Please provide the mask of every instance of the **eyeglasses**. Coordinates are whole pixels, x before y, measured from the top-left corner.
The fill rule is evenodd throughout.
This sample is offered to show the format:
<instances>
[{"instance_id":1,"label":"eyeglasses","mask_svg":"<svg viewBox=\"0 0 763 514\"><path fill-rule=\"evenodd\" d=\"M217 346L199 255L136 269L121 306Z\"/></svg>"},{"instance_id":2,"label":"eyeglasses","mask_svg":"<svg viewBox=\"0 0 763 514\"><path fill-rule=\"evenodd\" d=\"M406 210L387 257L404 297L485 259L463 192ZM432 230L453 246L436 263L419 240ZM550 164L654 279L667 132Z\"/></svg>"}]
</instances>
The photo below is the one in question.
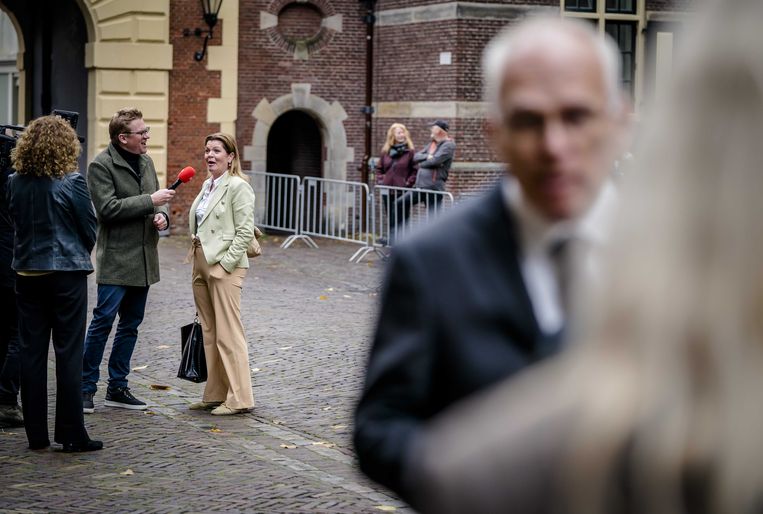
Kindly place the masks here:
<instances>
[{"instance_id":1,"label":"eyeglasses","mask_svg":"<svg viewBox=\"0 0 763 514\"><path fill-rule=\"evenodd\" d=\"M122 134L130 135L135 134L137 134L143 137L149 134L150 130L150 126L147 126L144 130L138 131L133 131L123 132Z\"/></svg>"}]
</instances>

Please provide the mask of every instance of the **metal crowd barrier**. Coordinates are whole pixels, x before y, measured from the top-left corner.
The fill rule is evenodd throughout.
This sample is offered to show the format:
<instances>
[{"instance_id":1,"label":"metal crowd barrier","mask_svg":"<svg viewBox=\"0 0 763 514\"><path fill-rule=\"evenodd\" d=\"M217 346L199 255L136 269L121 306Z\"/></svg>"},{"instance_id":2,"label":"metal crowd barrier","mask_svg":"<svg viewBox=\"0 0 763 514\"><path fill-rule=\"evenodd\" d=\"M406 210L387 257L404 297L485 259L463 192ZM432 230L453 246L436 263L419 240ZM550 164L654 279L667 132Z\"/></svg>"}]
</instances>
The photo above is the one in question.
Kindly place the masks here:
<instances>
[{"instance_id":1,"label":"metal crowd barrier","mask_svg":"<svg viewBox=\"0 0 763 514\"><path fill-rule=\"evenodd\" d=\"M299 234L299 221L300 177L295 175L259 172L249 172L252 186L256 195L255 212L255 225L261 228L272 229L294 234Z\"/></svg>"},{"instance_id":2,"label":"metal crowd barrier","mask_svg":"<svg viewBox=\"0 0 763 514\"><path fill-rule=\"evenodd\" d=\"M350 262L360 262L368 253L375 252L382 257L387 257L380 249L390 246L420 226L429 222L454 205L454 196L449 192L376 185L370 191L368 185L362 183L310 177L301 178L297 175L257 172L248 172L258 200L255 209L255 223L260 227L290 233L280 247L287 248L300 239L313 248L319 248L312 237L333 239L363 245L350 258Z\"/></svg>"},{"instance_id":3,"label":"metal crowd barrier","mask_svg":"<svg viewBox=\"0 0 763 514\"><path fill-rule=\"evenodd\" d=\"M350 261L358 259L367 252L366 248L370 247L369 237L364 228L369 226L369 208L364 209L364 203L368 201L369 191L367 184L312 177L304 177L302 185L301 216L302 220L300 234L305 237L314 236L365 245L351 256Z\"/></svg>"},{"instance_id":4,"label":"metal crowd barrier","mask_svg":"<svg viewBox=\"0 0 763 514\"><path fill-rule=\"evenodd\" d=\"M383 247L390 246L408 235L418 227L430 222L444 211L451 208L454 204L454 196L449 192L376 185L373 190L372 195L373 212L372 217L372 244L376 247Z\"/></svg>"}]
</instances>

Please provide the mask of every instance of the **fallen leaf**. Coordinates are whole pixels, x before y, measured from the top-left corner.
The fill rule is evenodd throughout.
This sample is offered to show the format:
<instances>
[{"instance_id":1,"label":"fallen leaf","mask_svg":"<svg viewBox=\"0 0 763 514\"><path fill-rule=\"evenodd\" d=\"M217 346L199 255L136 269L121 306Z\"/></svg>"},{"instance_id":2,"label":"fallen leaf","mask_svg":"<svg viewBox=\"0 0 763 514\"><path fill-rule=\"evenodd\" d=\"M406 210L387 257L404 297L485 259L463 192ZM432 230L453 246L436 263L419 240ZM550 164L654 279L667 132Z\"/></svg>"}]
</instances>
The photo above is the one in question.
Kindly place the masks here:
<instances>
[{"instance_id":1,"label":"fallen leaf","mask_svg":"<svg viewBox=\"0 0 763 514\"><path fill-rule=\"evenodd\" d=\"M158 349L167 349L171 347L168 345L159 345L155 347Z\"/></svg>"},{"instance_id":2,"label":"fallen leaf","mask_svg":"<svg viewBox=\"0 0 763 514\"><path fill-rule=\"evenodd\" d=\"M170 388L171 387L167 385L157 384L152 384L148 387L153 390L169 390Z\"/></svg>"},{"instance_id":3,"label":"fallen leaf","mask_svg":"<svg viewBox=\"0 0 763 514\"><path fill-rule=\"evenodd\" d=\"M149 366L145 365L141 365L143 366L136 366L131 369L134 371L139 370L143 370L147 368Z\"/></svg>"},{"instance_id":4,"label":"fallen leaf","mask_svg":"<svg viewBox=\"0 0 763 514\"><path fill-rule=\"evenodd\" d=\"M320 295L318 298L318 300L326 300L329 298L325 295Z\"/></svg>"},{"instance_id":5,"label":"fallen leaf","mask_svg":"<svg viewBox=\"0 0 763 514\"><path fill-rule=\"evenodd\" d=\"M210 432L215 433L220 433L223 431L220 429L215 427L211 429L210 428Z\"/></svg>"},{"instance_id":6,"label":"fallen leaf","mask_svg":"<svg viewBox=\"0 0 763 514\"><path fill-rule=\"evenodd\" d=\"M283 421L275 419L271 422L275 425L281 425Z\"/></svg>"},{"instance_id":7,"label":"fallen leaf","mask_svg":"<svg viewBox=\"0 0 763 514\"><path fill-rule=\"evenodd\" d=\"M312 445L316 446L320 446L328 448L334 448L336 445L333 443L329 443L324 441L320 441L318 442L313 442Z\"/></svg>"},{"instance_id":8,"label":"fallen leaf","mask_svg":"<svg viewBox=\"0 0 763 514\"><path fill-rule=\"evenodd\" d=\"M398 509L397 508L393 506L383 505L376 505L375 508L382 511L386 511L388 512L395 511Z\"/></svg>"},{"instance_id":9,"label":"fallen leaf","mask_svg":"<svg viewBox=\"0 0 763 514\"><path fill-rule=\"evenodd\" d=\"M130 469L128 467L128 469L121 473L119 474L123 475L128 476L134 475L134 472Z\"/></svg>"},{"instance_id":10,"label":"fallen leaf","mask_svg":"<svg viewBox=\"0 0 763 514\"><path fill-rule=\"evenodd\" d=\"M289 449L293 449L297 448L297 445L283 444L281 444L280 447L282 448Z\"/></svg>"}]
</instances>

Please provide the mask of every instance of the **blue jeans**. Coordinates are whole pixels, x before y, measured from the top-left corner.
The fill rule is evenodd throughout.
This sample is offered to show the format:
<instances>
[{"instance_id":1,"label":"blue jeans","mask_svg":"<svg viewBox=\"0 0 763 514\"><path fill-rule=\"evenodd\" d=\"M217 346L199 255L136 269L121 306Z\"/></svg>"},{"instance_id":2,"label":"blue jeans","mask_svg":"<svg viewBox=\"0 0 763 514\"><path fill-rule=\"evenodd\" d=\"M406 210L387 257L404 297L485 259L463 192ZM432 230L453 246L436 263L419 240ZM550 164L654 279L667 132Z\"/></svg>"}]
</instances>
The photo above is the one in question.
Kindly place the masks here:
<instances>
[{"instance_id":1,"label":"blue jeans","mask_svg":"<svg viewBox=\"0 0 763 514\"><path fill-rule=\"evenodd\" d=\"M83 393L96 393L99 376L99 370L107 341L117 314L119 314L119 320L108 364L109 380L108 389L113 391L118 388L127 387L127 376L130 370L130 361L137 340L138 328L143 319L149 286L135 287L99 284L97 305L93 312L93 318L88 329L84 347L82 389Z\"/></svg>"}]
</instances>

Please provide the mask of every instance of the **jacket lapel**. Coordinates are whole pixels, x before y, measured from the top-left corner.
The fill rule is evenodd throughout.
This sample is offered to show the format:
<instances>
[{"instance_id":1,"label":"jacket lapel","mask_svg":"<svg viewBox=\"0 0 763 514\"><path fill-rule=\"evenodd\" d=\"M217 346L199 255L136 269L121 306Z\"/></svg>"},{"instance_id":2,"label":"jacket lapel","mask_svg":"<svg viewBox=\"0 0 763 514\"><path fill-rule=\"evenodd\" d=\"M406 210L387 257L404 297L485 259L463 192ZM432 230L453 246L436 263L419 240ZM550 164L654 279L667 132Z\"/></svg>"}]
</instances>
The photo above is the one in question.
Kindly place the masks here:
<instances>
[{"instance_id":1,"label":"jacket lapel","mask_svg":"<svg viewBox=\"0 0 763 514\"><path fill-rule=\"evenodd\" d=\"M198 229L198 225L196 221L196 209L202 198L204 190L209 187L209 182L213 179L209 178L203 182L200 191L192 203L190 210L190 218L192 223L191 228L191 234L195 235Z\"/></svg>"},{"instance_id":2,"label":"jacket lapel","mask_svg":"<svg viewBox=\"0 0 763 514\"><path fill-rule=\"evenodd\" d=\"M203 216L199 226L204 223L204 222L215 207L220 201L226 195L230 179L230 175L226 175L220 182L218 186L213 190L212 197L209 201L205 210L204 216ZM204 184L208 187L208 184ZM198 231L198 225L197 228Z\"/></svg>"},{"instance_id":3,"label":"jacket lapel","mask_svg":"<svg viewBox=\"0 0 763 514\"><path fill-rule=\"evenodd\" d=\"M522 328L528 341L536 341L541 334L540 328L535 316L531 300L521 270L521 259L522 251L519 241L519 231L517 223L505 203L499 182L498 186L492 190L484 203L486 217L483 226L491 239L497 256L504 264L504 271L507 275L507 284L511 284L510 290L504 291L504 300L502 304L506 306L506 313L507 319L511 319L514 326Z\"/></svg>"}]
</instances>

